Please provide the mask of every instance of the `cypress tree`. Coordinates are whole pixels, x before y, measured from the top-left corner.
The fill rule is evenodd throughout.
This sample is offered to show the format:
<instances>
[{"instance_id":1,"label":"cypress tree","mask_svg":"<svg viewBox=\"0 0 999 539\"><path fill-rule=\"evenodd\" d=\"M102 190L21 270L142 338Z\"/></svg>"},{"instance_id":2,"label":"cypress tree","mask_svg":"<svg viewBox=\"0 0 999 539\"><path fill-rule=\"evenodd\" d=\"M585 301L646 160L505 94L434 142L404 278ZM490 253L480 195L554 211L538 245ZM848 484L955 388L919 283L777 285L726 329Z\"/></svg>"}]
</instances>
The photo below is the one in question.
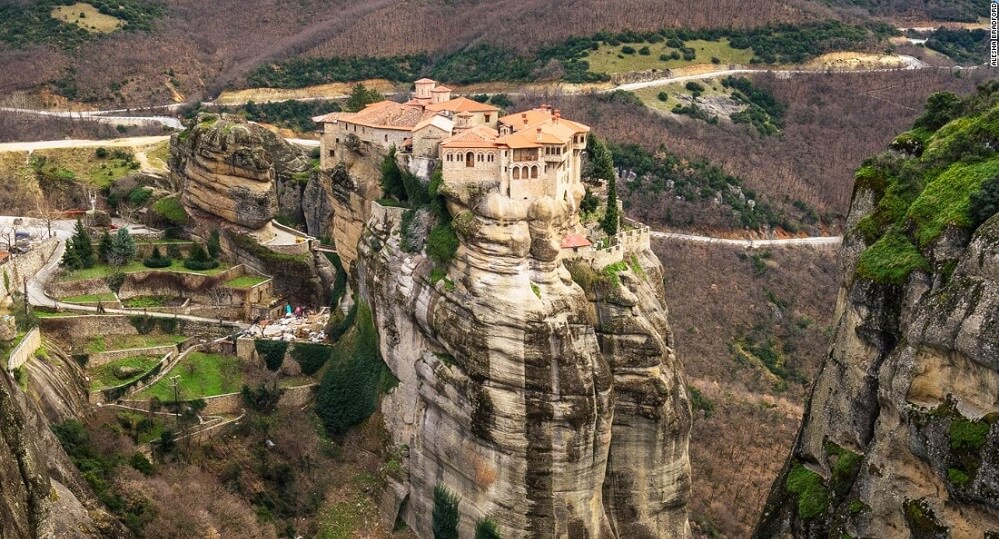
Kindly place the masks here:
<instances>
[{"instance_id":1,"label":"cypress tree","mask_svg":"<svg viewBox=\"0 0 999 539\"><path fill-rule=\"evenodd\" d=\"M614 235L618 232L620 217L617 203L616 188L616 178L612 173L608 180L607 205L605 215L601 224L602 229L610 236Z\"/></svg>"},{"instance_id":2,"label":"cypress tree","mask_svg":"<svg viewBox=\"0 0 999 539\"><path fill-rule=\"evenodd\" d=\"M432 515L432 526L434 539L458 539L458 527L460 514L457 510L461 499L440 482L434 487L434 505Z\"/></svg>"}]
</instances>

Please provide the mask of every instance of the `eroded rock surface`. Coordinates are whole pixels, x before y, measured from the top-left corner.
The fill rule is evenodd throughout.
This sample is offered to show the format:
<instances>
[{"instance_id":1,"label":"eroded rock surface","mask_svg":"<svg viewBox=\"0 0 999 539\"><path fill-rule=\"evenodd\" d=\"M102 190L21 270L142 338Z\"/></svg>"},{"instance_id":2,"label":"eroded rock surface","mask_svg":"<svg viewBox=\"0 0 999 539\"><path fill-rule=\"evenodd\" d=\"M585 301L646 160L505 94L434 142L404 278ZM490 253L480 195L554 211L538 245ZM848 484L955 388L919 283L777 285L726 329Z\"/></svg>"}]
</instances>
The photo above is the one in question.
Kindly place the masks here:
<instances>
[{"instance_id":1,"label":"eroded rock surface","mask_svg":"<svg viewBox=\"0 0 999 539\"><path fill-rule=\"evenodd\" d=\"M975 230L950 226L920 250L926 261L899 283L864 277L857 269L865 249L861 220L875 212L876 188L859 182L848 223L853 230L843 245L844 281L838 297L834 343L814 387L791 458L774 484L755 536L761 537L995 537L999 532L999 273L999 216L994 216ZM905 263L896 256L890 263Z\"/></svg>"},{"instance_id":2,"label":"eroded rock surface","mask_svg":"<svg viewBox=\"0 0 999 539\"><path fill-rule=\"evenodd\" d=\"M396 442L408 446L409 497L403 517L420 536L430 536L434 486L440 482L461 496L461 537L471 537L476 520L487 515L500 526L503 537L688 537L689 462L687 453L690 413L681 367L673 351L659 262L649 250L629 254L627 268L610 275L581 261L564 264L558 244L566 232L579 228L575 207L582 193L571 202L542 197L525 203L497 195L448 190L447 200L461 244L454 260L435 284L430 278L435 263L421 253L405 253L400 244L401 210L375 206L357 252L362 297L373 305L383 358L401 383L382 403L386 423ZM340 204L364 198L348 194Z\"/></svg>"},{"instance_id":3,"label":"eroded rock surface","mask_svg":"<svg viewBox=\"0 0 999 539\"><path fill-rule=\"evenodd\" d=\"M174 137L171 144L171 170L183 177L184 189L183 201L185 205L221 218L230 223L255 230L265 225L277 215L278 209L275 182L291 182L309 174L309 163L299 150L270 131L234 116L224 115L216 119L215 115L203 115L196 126Z\"/></svg>"},{"instance_id":4,"label":"eroded rock surface","mask_svg":"<svg viewBox=\"0 0 999 539\"><path fill-rule=\"evenodd\" d=\"M5 374L0 374L0 537L15 538L55 537L62 538L126 537L127 533L120 523L106 512L50 430L49 422L38 407ZM57 395L39 394L39 400L53 410L64 407L50 402L59 399ZM32 366L31 373L37 375L46 369ZM73 380L65 380L54 385L71 385ZM44 393L52 384L47 381L42 384ZM58 370L47 374L58 377ZM29 364L39 361L35 358Z\"/></svg>"}]
</instances>

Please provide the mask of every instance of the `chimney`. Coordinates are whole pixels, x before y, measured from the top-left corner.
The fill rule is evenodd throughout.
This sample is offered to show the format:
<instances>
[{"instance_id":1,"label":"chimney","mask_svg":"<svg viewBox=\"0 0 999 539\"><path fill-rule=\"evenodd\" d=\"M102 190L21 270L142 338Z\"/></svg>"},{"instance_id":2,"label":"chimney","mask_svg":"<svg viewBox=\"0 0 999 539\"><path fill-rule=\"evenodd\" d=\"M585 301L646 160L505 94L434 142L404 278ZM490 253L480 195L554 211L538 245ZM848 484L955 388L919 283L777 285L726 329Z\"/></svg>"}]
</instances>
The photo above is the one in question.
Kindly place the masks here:
<instances>
[{"instance_id":1,"label":"chimney","mask_svg":"<svg viewBox=\"0 0 999 539\"><path fill-rule=\"evenodd\" d=\"M541 127L537 127L539 128L536 128L536 140L539 141L542 139L542 131Z\"/></svg>"},{"instance_id":2,"label":"chimney","mask_svg":"<svg viewBox=\"0 0 999 539\"><path fill-rule=\"evenodd\" d=\"M526 126L528 123L528 119L526 111L524 114L523 112L521 116L522 118L523 122Z\"/></svg>"},{"instance_id":3,"label":"chimney","mask_svg":"<svg viewBox=\"0 0 999 539\"><path fill-rule=\"evenodd\" d=\"M556 122L557 124L561 117L561 113L559 109L556 109L553 116L555 124Z\"/></svg>"}]
</instances>

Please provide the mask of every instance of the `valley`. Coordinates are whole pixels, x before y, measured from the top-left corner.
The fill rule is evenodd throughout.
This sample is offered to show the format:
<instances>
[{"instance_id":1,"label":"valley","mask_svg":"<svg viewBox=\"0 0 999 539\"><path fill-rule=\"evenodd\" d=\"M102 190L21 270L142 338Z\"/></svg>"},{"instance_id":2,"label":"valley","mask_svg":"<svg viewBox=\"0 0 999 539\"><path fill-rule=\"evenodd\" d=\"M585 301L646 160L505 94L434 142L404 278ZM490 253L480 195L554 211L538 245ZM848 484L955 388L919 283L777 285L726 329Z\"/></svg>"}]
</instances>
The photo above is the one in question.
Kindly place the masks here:
<instances>
[{"instance_id":1,"label":"valley","mask_svg":"<svg viewBox=\"0 0 999 539\"><path fill-rule=\"evenodd\" d=\"M648 2L337 2L269 0L230 3L45 0L0 6L0 157L0 537L476 537L971 537L999 533L994 495L994 355L995 71L985 66L987 11L982 2L899 2L890 14L879 2Z\"/></svg>"}]
</instances>

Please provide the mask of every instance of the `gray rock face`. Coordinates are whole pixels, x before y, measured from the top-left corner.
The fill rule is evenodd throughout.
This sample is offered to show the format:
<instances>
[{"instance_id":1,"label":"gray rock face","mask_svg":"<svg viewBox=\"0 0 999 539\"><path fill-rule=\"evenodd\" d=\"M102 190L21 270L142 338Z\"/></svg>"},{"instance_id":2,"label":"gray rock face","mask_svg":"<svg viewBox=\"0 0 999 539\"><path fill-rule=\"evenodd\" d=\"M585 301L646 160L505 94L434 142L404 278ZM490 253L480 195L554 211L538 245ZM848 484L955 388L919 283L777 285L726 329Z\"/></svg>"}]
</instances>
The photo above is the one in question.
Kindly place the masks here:
<instances>
[{"instance_id":1,"label":"gray rock face","mask_svg":"<svg viewBox=\"0 0 999 539\"><path fill-rule=\"evenodd\" d=\"M476 520L489 515L499 526L503 537L688 537L687 504L689 493L688 440L690 413L681 367L674 354L663 295L661 265L651 252L637 252L632 265L611 278L582 262L569 268L559 258L558 240L579 221L571 204L542 197L531 204L448 192L448 202L461 244L443 279L431 282L432 260L421 254L407 254L400 246L401 210L376 208L367 223L356 258L362 297L373 306L383 358L401 383L382 403L386 424L397 443L408 445L408 502L403 517L420 536L431 536L433 489L440 482L461 496L460 536L471 537Z\"/></svg>"},{"instance_id":2,"label":"gray rock face","mask_svg":"<svg viewBox=\"0 0 999 539\"><path fill-rule=\"evenodd\" d=\"M277 215L278 207L275 182L290 182L298 176L309 173L308 161L300 151L276 135L257 125L249 123L235 116L223 115L216 120L213 115L199 117L199 123L189 130L174 136L171 146L170 166L173 173L182 177L185 205L219 217L230 223L252 229L260 228Z\"/></svg>"},{"instance_id":3,"label":"gray rock face","mask_svg":"<svg viewBox=\"0 0 999 539\"><path fill-rule=\"evenodd\" d=\"M49 428L49 422L33 401L20 390L6 374L0 374L0 537L8 538L63 537L71 538L102 537L127 537L127 530L104 510ZM40 397L48 409L59 410L65 408L50 401L60 398L48 390L49 382L43 382ZM29 361L32 377L46 369L32 365ZM73 378L55 385L73 385ZM47 374L57 378L59 370Z\"/></svg>"},{"instance_id":4,"label":"gray rock face","mask_svg":"<svg viewBox=\"0 0 999 539\"><path fill-rule=\"evenodd\" d=\"M774 485L756 536L834 537L981 537L999 533L999 362L999 217L993 217L969 237L956 229L943 234L931 248L933 271L915 271L904 285L887 285L852 278L863 242L850 237L844 247L845 280L838 299L835 342L815 386L791 459ZM871 205L855 203L851 222L863 216ZM856 198L862 201L866 195L861 189Z\"/></svg>"}]
</instances>

